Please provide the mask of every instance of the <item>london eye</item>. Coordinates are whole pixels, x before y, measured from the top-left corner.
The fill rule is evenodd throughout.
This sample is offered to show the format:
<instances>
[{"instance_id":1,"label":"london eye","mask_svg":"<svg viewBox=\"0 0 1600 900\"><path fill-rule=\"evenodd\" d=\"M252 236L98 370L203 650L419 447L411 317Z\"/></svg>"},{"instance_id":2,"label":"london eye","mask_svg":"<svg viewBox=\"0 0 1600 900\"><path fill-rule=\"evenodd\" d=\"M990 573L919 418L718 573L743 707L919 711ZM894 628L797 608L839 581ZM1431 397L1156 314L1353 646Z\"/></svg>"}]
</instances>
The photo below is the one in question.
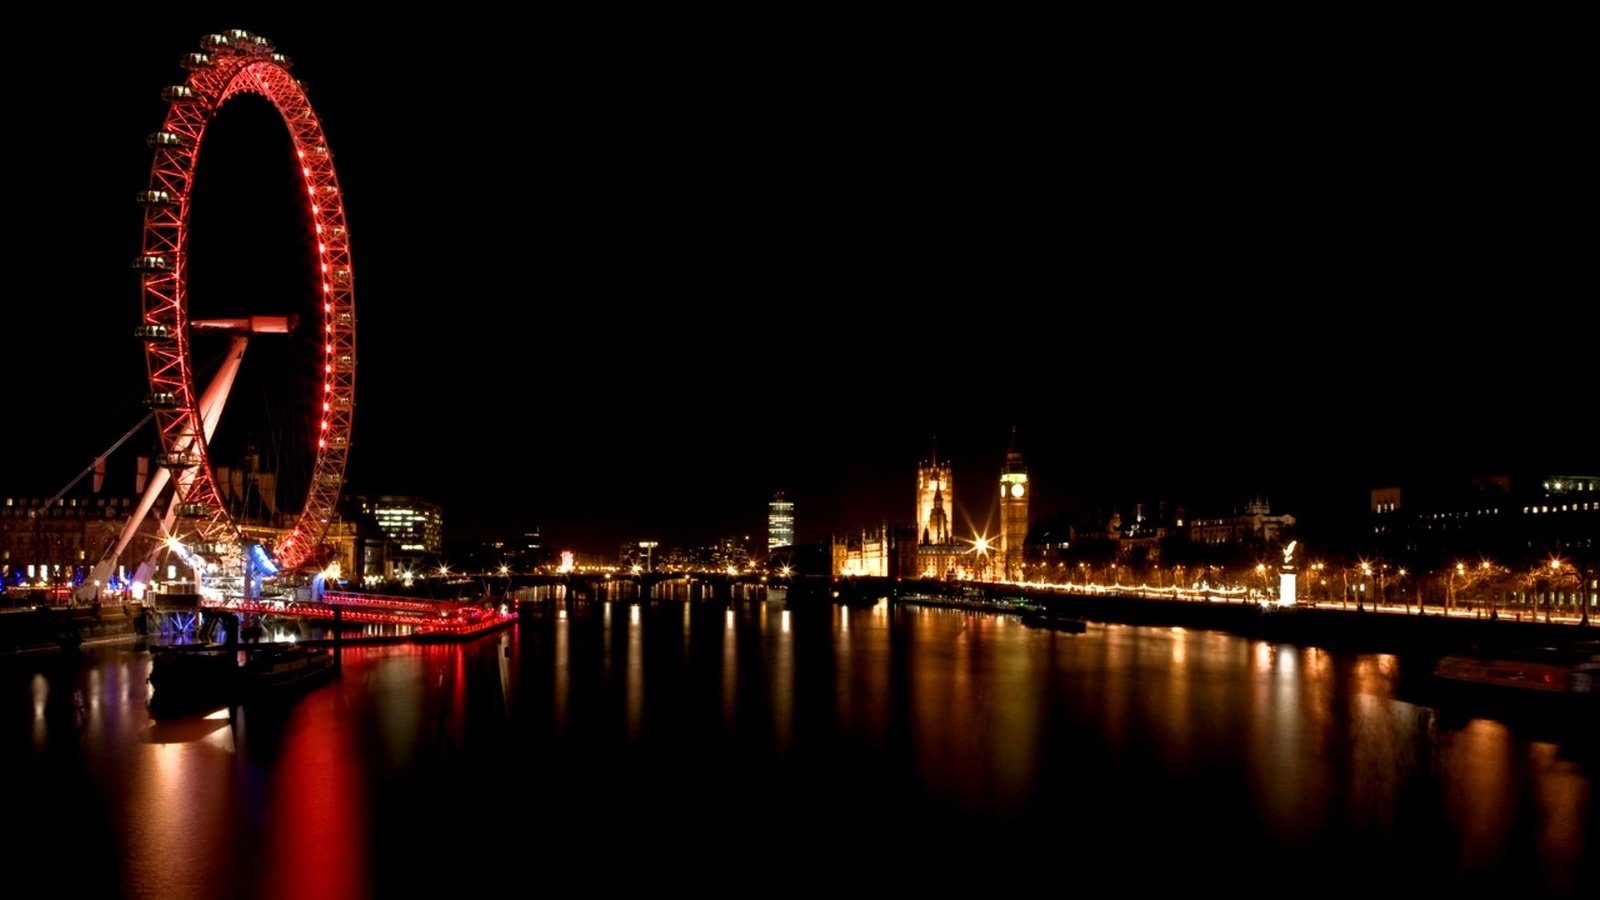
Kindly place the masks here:
<instances>
[{"instance_id":1,"label":"london eye","mask_svg":"<svg viewBox=\"0 0 1600 900\"><path fill-rule=\"evenodd\" d=\"M322 567L331 555L324 536L336 515L350 443L355 381L355 317L352 268L343 198L321 121L291 69L291 61L266 38L237 29L203 37L200 49L181 58L189 77L161 91L168 108L160 128L146 138L153 155L148 187L136 197L143 208L142 250L132 263L139 276L141 317L136 336L143 342L149 385L148 404L160 438L155 465L134 513L117 542L95 568L94 584L103 584L147 516L158 515L162 546L176 553L192 572L200 590L283 573ZM207 133L221 110L246 96L262 97L282 121L292 146L298 188L314 246L305 301L291 312L235 310L221 316L197 315L191 300L191 240L198 163ZM268 354L274 368L245 380L277 382L309 415L290 441L307 460L289 498L278 497L272 527L246 522L215 456L217 430L252 339L268 344L287 334L310 352ZM150 559L135 578L149 580Z\"/></svg>"}]
</instances>

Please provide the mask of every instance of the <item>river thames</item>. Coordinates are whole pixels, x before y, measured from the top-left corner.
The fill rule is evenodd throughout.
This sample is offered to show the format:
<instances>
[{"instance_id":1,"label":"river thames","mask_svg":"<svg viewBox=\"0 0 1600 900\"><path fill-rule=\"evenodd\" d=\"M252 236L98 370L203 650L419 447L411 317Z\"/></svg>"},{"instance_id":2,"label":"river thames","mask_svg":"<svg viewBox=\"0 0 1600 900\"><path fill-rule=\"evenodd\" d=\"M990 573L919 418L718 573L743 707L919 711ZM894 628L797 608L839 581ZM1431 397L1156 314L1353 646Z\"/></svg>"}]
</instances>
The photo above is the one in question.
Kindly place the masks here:
<instances>
[{"instance_id":1,"label":"river thames","mask_svg":"<svg viewBox=\"0 0 1600 900\"><path fill-rule=\"evenodd\" d=\"M87 647L81 657L29 653L0 661L8 869L75 896L311 898L414 894L415 890L649 889L720 893L812 890L1019 890L1038 883L1099 893L1173 888L1268 893L1447 891L1456 895L1595 896L1600 889L1594 725L1552 716L1502 718L1434 701L1414 663L1386 655L1335 653L1196 630L1091 625L1083 636L1026 628L1016 618L947 610L657 603L534 604L516 628L463 645L346 647L337 676L281 710L242 709L154 722L147 711L149 655L130 643Z\"/></svg>"}]
</instances>

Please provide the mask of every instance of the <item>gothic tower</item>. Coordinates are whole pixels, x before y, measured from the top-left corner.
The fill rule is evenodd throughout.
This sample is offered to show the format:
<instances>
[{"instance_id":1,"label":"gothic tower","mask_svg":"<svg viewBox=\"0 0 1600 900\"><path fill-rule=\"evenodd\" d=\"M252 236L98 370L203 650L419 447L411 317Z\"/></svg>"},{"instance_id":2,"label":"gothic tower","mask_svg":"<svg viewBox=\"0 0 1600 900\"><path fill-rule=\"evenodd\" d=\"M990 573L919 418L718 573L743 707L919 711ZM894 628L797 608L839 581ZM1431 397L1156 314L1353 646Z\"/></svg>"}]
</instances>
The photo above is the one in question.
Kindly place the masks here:
<instances>
[{"instance_id":1,"label":"gothic tower","mask_svg":"<svg viewBox=\"0 0 1600 900\"><path fill-rule=\"evenodd\" d=\"M918 544L947 544L951 542L950 516L953 511L954 495L949 462L942 463L938 460L936 445L931 460L918 463L917 527L916 539Z\"/></svg>"},{"instance_id":2,"label":"gothic tower","mask_svg":"<svg viewBox=\"0 0 1600 900\"><path fill-rule=\"evenodd\" d=\"M1007 580L1019 580L1023 578L1024 545L1029 527L1029 488L1027 471L1016 443L1016 429L1012 428L1012 440L999 479L1001 524L1000 549L1003 578Z\"/></svg>"}]
</instances>

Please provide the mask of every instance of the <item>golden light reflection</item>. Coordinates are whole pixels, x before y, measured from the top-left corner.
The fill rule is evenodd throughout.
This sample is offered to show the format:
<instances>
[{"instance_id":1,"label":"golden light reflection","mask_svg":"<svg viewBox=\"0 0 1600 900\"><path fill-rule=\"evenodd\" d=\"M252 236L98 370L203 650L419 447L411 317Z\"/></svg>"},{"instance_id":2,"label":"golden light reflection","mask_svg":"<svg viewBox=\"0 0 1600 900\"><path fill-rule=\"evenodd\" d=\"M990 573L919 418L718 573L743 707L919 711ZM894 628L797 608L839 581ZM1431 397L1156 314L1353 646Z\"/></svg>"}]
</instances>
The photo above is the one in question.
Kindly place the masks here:
<instances>
[{"instance_id":1,"label":"golden light reflection","mask_svg":"<svg viewBox=\"0 0 1600 900\"><path fill-rule=\"evenodd\" d=\"M776 638L772 663L771 686L773 729L775 748L779 754L786 754L790 748L794 727L794 695L795 667L794 640L790 630L790 611L786 609L780 613L780 632ZM765 619L765 603L761 609Z\"/></svg>"},{"instance_id":2,"label":"golden light reflection","mask_svg":"<svg viewBox=\"0 0 1600 900\"><path fill-rule=\"evenodd\" d=\"M1012 642L1028 639L1018 629L996 638L994 643L974 648L974 654L983 656L978 666L992 669L997 683L990 712L993 733L1005 737L991 745L996 809L1009 815L1024 809L1032 796L1039 776L1043 725L1043 673L1038 670L1039 656ZM986 690L975 682L973 691ZM997 617L998 623L1005 623L1008 617Z\"/></svg>"},{"instance_id":3,"label":"golden light reflection","mask_svg":"<svg viewBox=\"0 0 1600 900\"><path fill-rule=\"evenodd\" d=\"M1527 755L1531 773L1534 805L1538 812L1538 850L1547 880L1544 889L1551 895L1572 895L1576 888L1576 873L1582 871L1587 847L1593 847L1592 820L1592 783L1575 761L1559 757L1559 748L1554 744L1537 742L1529 745Z\"/></svg>"},{"instance_id":4,"label":"golden light reflection","mask_svg":"<svg viewBox=\"0 0 1600 900\"><path fill-rule=\"evenodd\" d=\"M634 605L630 610L630 625L627 644L626 681L626 715L629 744L637 745L642 727L644 691L643 686L642 629L640 625L640 608Z\"/></svg>"},{"instance_id":5,"label":"golden light reflection","mask_svg":"<svg viewBox=\"0 0 1600 900\"><path fill-rule=\"evenodd\" d=\"M1182 627L1170 629L1171 648L1170 653L1171 664L1166 667L1170 674L1165 698L1165 722L1152 723L1158 728L1165 727L1171 736L1163 742L1168 764L1173 771L1187 774L1192 768L1194 737L1193 721L1194 711L1195 674L1186 665L1189 655L1188 644L1191 637ZM1152 660L1152 666L1160 666L1160 660Z\"/></svg>"},{"instance_id":6,"label":"golden light reflection","mask_svg":"<svg viewBox=\"0 0 1600 900\"><path fill-rule=\"evenodd\" d=\"M552 718L555 731L559 734L565 732L568 719L569 698L571 689L569 660L570 626L566 608L561 608L558 613L558 620L555 628L554 641L552 689Z\"/></svg>"},{"instance_id":7,"label":"golden light reflection","mask_svg":"<svg viewBox=\"0 0 1600 900\"><path fill-rule=\"evenodd\" d=\"M91 669L88 673L86 692L86 698L90 715L97 720L101 705L101 693L104 687L102 671L98 667Z\"/></svg>"},{"instance_id":8,"label":"golden light reflection","mask_svg":"<svg viewBox=\"0 0 1600 900\"><path fill-rule=\"evenodd\" d=\"M1468 873L1494 867L1504 854L1513 833L1516 786L1510 749L1511 733L1505 725L1485 719L1474 719L1461 729L1441 740L1439 768L1443 791L1442 802L1459 841L1458 862Z\"/></svg>"},{"instance_id":9,"label":"golden light reflection","mask_svg":"<svg viewBox=\"0 0 1600 900\"><path fill-rule=\"evenodd\" d=\"M691 605L684 602L682 612L682 658L686 662L690 659L692 639L691 616Z\"/></svg>"},{"instance_id":10,"label":"golden light reflection","mask_svg":"<svg viewBox=\"0 0 1600 900\"><path fill-rule=\"evenodd\" d=\"M723 719L725 731L730 734L734 731L737 705L738 678L737 665L737 634L734 610L730 609L725 612L725 631L723 635L721 680L723 707Z\"/></svg>"},{"instance_id":11,"label":"golden light reflection","mask_svg":"<svg viewBox=\"0 0 1600 900\"><path fill-rule=\"evenodd\" d=\"M42 674L35 674L31 680L30 687L33 704L33 721L32 736L35 749L42 749L45 743L48 732L45 716L45 710L49 692L49 684Z\"/></svg>"}]
</instances>

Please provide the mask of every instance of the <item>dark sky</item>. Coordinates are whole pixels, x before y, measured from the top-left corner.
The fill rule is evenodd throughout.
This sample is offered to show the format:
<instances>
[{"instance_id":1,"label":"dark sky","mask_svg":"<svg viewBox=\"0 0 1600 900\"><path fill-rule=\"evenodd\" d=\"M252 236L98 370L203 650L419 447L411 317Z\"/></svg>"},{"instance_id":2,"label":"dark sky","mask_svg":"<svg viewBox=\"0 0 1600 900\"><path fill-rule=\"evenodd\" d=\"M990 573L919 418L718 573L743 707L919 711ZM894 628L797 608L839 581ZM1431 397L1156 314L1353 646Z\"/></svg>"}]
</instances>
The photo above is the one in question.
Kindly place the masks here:
<instances>
[{"instance_id":1,"label":"dark sky","mask_svg":"<svg viewBox=\"0 0 1600 900\"><path fill-rule=\"evenodd\" d=\"M684 542L762 528L766 495L784 486L796 497L801 540L910 512L914 464L937 433L968 517L984 521L1011 425L1019 426L1042 513L1137 497L1222 505L1261 491L1307 510L1360 507L1371 483L1441 471L1593 468L1595 291L1583 234L1574 120L1532 87L1560 73L1490 72L1402 47L1200 45L1136 24L1080 23L1057 40L1014 22L1002 29L810 22L593 21L511 29L503 20L453 20L432 18L358 26L169 17L86 32L65 27L6 54L14 146L6 434L10 493L50 494L141 415L144 367L134 340L139 209L163 87L182 78L176 61L204 32L242 25L277 40L323 116L345 192L354 253L360 367L351 489L437 497L452 537L491 536L538 523L555 544L607 550L629 536ZM274 192L288 164L267 111L243 108L218 124L200 166L218 173L194 264L215 309L304 281L297 211Z\"/></svg>"}]
</instances>

